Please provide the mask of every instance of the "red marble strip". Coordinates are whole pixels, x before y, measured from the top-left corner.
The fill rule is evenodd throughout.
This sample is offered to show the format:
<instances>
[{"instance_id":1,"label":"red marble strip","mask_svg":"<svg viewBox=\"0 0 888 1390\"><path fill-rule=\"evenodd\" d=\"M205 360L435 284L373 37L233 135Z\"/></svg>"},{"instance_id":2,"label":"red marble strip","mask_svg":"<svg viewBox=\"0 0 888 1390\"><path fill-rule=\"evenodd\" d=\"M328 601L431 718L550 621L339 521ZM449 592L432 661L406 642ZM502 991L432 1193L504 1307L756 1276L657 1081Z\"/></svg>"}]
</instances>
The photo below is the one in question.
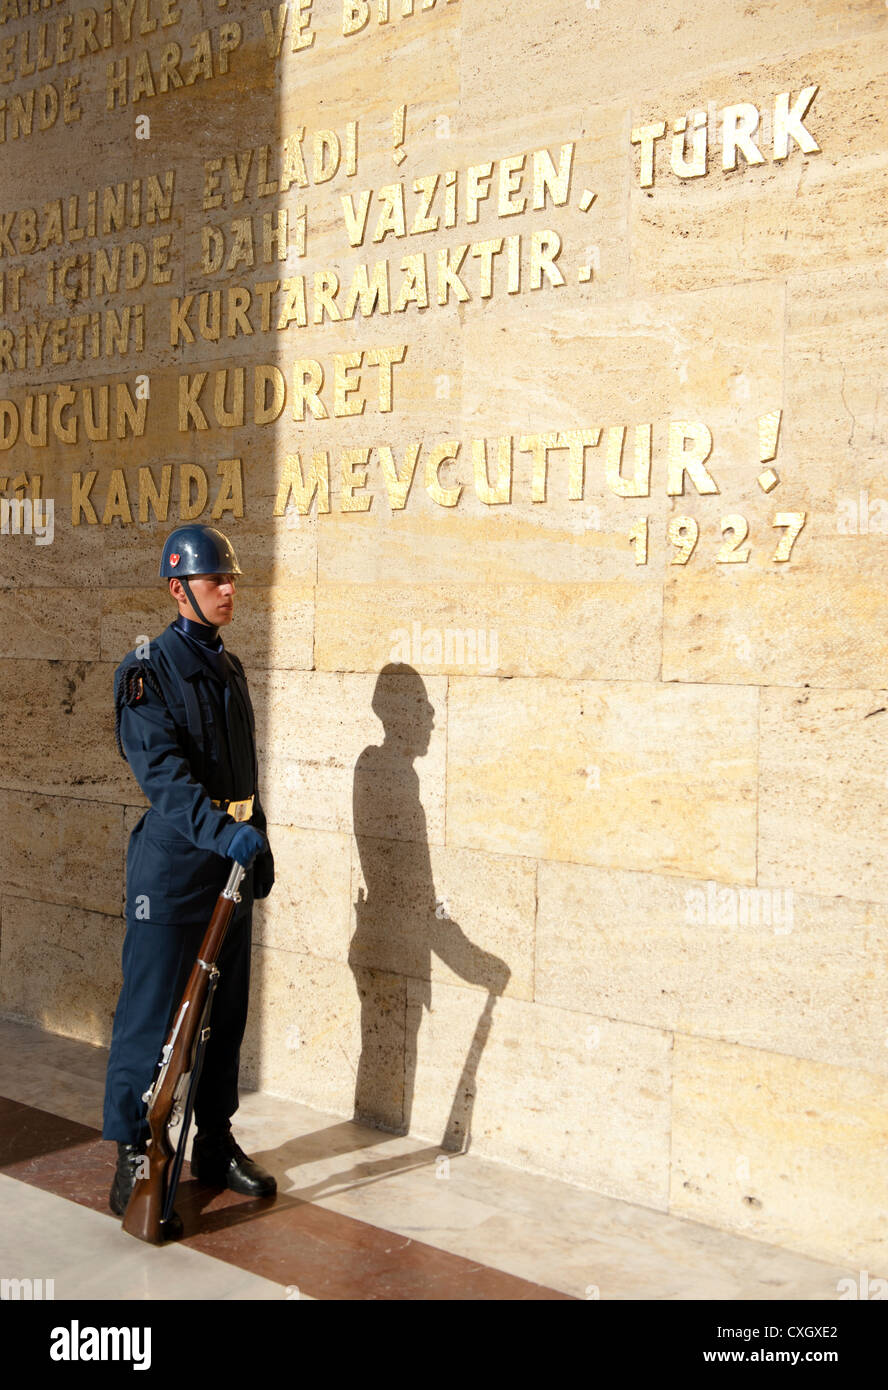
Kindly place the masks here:
<instances>
[{"instance_id":1,"label":"red marble strip","mask_svg":"<svg viewBox=\"0 0 888 1390\"><path fill-rule=\"evenodd\" d=\"M175 1202L187 1232L181 1243L289 1288L294 1299L300 1292L321 1300L533 1300L566 1300L570 1296L288 1195L269 1202L202 1187L190 1177L187 1163ZM108 1212L107 1199L114 1169L115 1146L101 1140L95 1129L11 1100L0 1098L0 1172L98 1211Z\"/></svg>"}]
</instances>

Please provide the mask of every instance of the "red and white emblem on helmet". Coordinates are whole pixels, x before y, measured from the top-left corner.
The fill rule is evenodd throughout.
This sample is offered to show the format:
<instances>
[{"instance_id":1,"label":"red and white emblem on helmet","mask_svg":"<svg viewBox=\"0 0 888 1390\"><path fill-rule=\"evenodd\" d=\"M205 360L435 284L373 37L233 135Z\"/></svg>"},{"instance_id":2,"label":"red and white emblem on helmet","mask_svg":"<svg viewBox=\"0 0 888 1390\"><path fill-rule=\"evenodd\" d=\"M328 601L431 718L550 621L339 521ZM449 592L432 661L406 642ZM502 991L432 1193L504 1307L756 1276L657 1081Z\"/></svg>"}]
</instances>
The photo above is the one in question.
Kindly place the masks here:
<instances>
[{"instance_id":1,"label":"red and white emblem on helmet","mask_svg":"<svg viewBox=\"0 0 888 1390\"><path fill-rule=\"evenodd\" d=\"M169 556L169 560L172 567L176 567L180 560L180 554L176 553Z\"/></svg>"}]
</instances>

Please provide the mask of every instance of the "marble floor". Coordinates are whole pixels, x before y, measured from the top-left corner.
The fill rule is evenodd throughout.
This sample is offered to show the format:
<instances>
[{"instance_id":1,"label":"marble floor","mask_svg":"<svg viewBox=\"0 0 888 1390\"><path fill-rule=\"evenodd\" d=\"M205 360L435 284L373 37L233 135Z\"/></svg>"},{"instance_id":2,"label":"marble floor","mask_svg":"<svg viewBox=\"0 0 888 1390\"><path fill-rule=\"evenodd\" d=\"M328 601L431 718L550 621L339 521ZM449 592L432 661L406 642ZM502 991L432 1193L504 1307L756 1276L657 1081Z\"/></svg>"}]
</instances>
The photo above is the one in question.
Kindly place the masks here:
<instances>
[{"instance_id":1,"label":"marble floor","mask_svg":"<svg viewBox=\"0 0 888 1390\"><path fill-rule=\"evenodd\" d=\"M278 1177L279 1196L273 1204L201 1188L184 1169L176 1204L185 1224L184 1240L155 1249L126 1236L106 1207L115 1149L99 1138L106 1051L13 1022L0 1023L0 1278L53 1279L55 1298L109 1299L532 1300L830 1300L848 1270L468 1155L444 1155L419 1139L392 1136L267 1094L244 1093L234 1129L241 1146Z\"/></svg>"}]
</instances>

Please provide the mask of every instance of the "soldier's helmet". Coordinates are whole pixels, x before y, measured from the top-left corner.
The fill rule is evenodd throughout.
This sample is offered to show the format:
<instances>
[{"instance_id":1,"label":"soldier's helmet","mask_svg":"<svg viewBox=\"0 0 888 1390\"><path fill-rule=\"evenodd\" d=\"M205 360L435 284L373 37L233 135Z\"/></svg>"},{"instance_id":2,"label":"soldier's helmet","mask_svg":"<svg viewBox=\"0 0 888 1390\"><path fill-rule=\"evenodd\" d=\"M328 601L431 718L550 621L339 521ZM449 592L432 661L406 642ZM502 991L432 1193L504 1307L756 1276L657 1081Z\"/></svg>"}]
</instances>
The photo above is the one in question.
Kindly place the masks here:
<instances>
[{"instance_id":1,"label":"soldier's helmet","mask_svg":"<svg viewBox=\"0 0 888 1390\"><path fill-rule=\"evenodd\" d=\"M205 525L193 524L176 528L166 539L163 549L160 567L160 578L183 577L212 574L242 574L233 546L226 536L217 529Z\"/></svg>"}]
</instances>

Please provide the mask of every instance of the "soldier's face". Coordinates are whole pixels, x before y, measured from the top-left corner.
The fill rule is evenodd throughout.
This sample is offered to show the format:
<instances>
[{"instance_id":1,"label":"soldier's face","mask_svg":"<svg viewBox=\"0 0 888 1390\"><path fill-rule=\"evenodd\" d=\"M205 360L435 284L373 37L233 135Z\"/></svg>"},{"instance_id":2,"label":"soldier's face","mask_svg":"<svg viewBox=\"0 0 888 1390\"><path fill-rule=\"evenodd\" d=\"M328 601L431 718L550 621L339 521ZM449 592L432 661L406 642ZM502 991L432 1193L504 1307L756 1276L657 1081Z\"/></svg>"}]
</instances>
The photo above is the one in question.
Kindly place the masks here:
<instances>
[{"instance_id":1,"label":"soldier's face","mask_svg":"<svg viewBox=\"0 0 888 1390\"><path fill-rule=\"evenodd\" d=\"M234 575L224 574L214 574L189 577L189 583L193 593L208 623L217 626L227 625L232 620L235 591ZM180 607L185 613L199 621L188 602L184 590L180 587Z\"/></svg>"}]
</instances>

